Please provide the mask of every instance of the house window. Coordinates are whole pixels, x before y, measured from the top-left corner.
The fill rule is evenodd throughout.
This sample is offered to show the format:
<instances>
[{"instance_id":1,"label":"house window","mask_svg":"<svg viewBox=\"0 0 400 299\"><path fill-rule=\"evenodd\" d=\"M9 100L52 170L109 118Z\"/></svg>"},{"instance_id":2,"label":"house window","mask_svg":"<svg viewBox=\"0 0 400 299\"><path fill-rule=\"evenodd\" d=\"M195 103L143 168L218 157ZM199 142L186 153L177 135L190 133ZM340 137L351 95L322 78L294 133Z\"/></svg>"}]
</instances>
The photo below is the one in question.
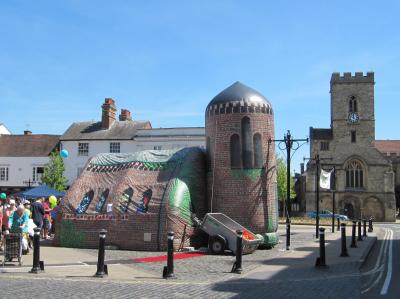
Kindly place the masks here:
<instances>
[{"instance_id":1,"label":"house window","mask_svg":"<svg viewBox=\"0 0 400 299\"><path fill-rule=\"evenodd\" d=\"M111 142L110 145L110 153L120 153L120 143L118 142Z\"/></svg>"},{"instance_id":2,"label":"house window","mask_svg":"<svg viewBox=\"0 0 400 299\"><path fill-rule=\"evenodd\" d=\"M231 168L239 168L241 167L240 148L240 138L238 134L235 134L231 136L230 141L230 154L231 164Z\"/></svg>"},{"instance_id":3,"label":"house window","mask_svg":"<svg viewBox=\"0 0 400 299\"><path fill-rule=\"evenodd\" d=\"M89 152L89 143L78 143L78 156L88 156Z\"/></svg>"},{"instance_id":4,"label":"house window","mask_svg":"<svg viewBox=\"0 0 400 299\"><path fill-rule=\"evenodd\" d=\"M351 141L352 143L356 143L356 131L351 131Z\"/></svg>"},{"instance_id":5,"label":"house window","mask_svg":"<svg viewBox=\"0 0 400 299\"><path fill-rule=\"evenodd\" d=\"M320 146L320 150L323 151L329 151L329 142L325 141L321 141Z\"/></svg>"},{"instance_id":6,"label":"house window","mask_svg":"<svg viewBox=\"0 0 400 299\"><path fill-rule=\"evenodd\" d=\"M9 168L7 167L0 167L0 181L8 181L9 177Z\"/></svg>"},{"instance_id":7,"label":"house window","mask_svg":"<svg viewBox=\"0 0 400 299\"><path fill-rule=\"evenodd\" d=\"M355 96L351 96L349 102L349 112L357 112L357 101Z\"/></svg>"},{"instance_id":8,"label":"house window","mask_svg":"<svg viewBox=\"0 0 400 299\"><path fill-rule=\"evenodd\" d=\"M258 133L257 133L253 136L254 154L254 167L257 168L262 168L263 164L262 144L261 139L261 135Z\"/></svg>"},{"instance_id":9,"label":"house window","mask_svg":"<svg viewBox=\"0 0 400 299\"><path fill-rule=\"evenodd\" d=\"M152 148L155 150L161 150L162 148L162 146L161 145L157 145Z\"/></svg>"},{"instance_id":10,"label":"house window","mask_svg":"<svg viewBox=\"0 0 400 299\"><path fill-rule=\"evenodd\" d=\"M33 167L33 172L32 179L34 182L38 182L41 181L42 176L44 172L44 168L42 167Z\"/></svg>"},{"instance_id":11,"label":"house window","mask_svg":"<svg viewBox=\"0 0 400 299\"><path fill-rule=\"evenodd\" d=\"M346 187L349 188L361 188L364 186L363 181L364 178L362 165L359 161L355 160L350 162L346 168Z\"/></svg>"},{"instance_id":12,"label":"house window","mask_svg":"<svg viewBox=\"0 0 400 299\"><path fill-rule=\"evenodd\" d=\"M242 146L242 154L243 168L247 169L249 168L253 168L253 156L252 141L252 137L250 119L249 117L243 117L242 122L241 120Z\"/></svg>"}]
</instances>

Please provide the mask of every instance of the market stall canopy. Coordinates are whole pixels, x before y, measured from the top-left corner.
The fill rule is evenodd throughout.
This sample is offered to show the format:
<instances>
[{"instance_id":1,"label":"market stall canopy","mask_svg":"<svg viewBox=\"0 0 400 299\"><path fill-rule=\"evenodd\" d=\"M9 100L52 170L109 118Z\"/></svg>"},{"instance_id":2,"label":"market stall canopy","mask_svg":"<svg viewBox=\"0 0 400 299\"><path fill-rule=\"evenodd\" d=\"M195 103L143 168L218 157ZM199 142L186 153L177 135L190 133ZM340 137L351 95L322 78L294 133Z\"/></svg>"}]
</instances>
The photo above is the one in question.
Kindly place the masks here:
<instances>
[{"instance_id":1,"label":"market stall canopy","mask_svg":"<svg viewBox=\"0 0 400 299\"><path fill-rule=\"evenodd\" d=\"M52 195L58 197L63 197L65 194L65 192L61 192L51 188L45 185L41 185L41 186L36 187L23 191L22 191L11 195L14 196L19 197L23 197L27 199L34 198L44 197L48 197Z\"/></svg>"}]
</instances>

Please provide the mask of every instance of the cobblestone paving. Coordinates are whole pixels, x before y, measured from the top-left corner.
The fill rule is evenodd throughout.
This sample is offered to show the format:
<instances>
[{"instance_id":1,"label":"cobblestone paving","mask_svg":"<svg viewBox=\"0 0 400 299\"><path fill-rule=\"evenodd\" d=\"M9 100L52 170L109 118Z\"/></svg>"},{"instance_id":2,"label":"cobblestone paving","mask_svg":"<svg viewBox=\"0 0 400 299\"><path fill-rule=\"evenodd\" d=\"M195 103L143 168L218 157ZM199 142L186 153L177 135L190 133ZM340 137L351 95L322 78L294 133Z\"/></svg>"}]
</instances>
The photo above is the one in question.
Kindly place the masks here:
<instances>
[{"instance_id":1,"label":"cobblestone paving","mask_svg":"<svg viewBox=\"0 0 400 299\"><path fill-rule=\"evenodd\" d=\"M306 298L359 298L359 279L357 263L349 263L331 266L324 270L320 270L313 267L293 269L289 268L274 274L269 280L252 279L229 273L235 259L234 255L215 256L214 255L179 260L175 261L175 272L178 279L170 280L140 278L136 280L119 282L85 277L63 278L52 278L24 273L8 273L0 274L0 298L146 298L295 298L299 299ZM267 260L284 258L284 252L285 243L280 243L272 250L258 250L254 254L243 256L243 262L244 274L264 264ZM124 261L137 257L160 255L163 253L124 251L106 251L107 260ZM292 248L298 248L314 240L309 228L301 229L293 230L292 241ZM166 262L158 263L134 263L129 266L161 277L162 268ZM83 250L87 253L97 256L97 250ZM281 230L279 235L285 235ZM285 236L279 236L283 241Z\"/></svg>"},{"instance_id":2,"label":"cobblestone paving","mask_svg":"<svg viewBox=\"0 0 400 299\"><path fill-rule=\"evenodd\" d=\"M339 269L328 269L330 273L318 276L310 276L310 273L292 273L288 271L281 276L289 275L286 277L277 277L268 281L245 279L237 279L210 284L206 283L167 281L134 281L127 283L106 282L102 280L90 280L80 279L70 280L20 276L12 274L8 277L0 276L0 298L122 298L266 298L270 297L277 298L295 298L299 299L322 298L326 299L335 298L359 298L359 277L353 274L341 275L334 274Z\"/></svg>"},{"instance_id":3,"label":"cobblestone paving","mask_svg":"<svg viewBox=\"0 0 400 299\"><path fill-rule=\"evenodd\" d=\"M186 259L176 260L174 264L176 274L179 279L192 281L194 279L208 282L212 282L236 278L237 274L231 274L230 272L236 257L228 253L224 255L208 255ZM258 250L251 254L243 256L243 272L244 274L252 270L265 263L265 261L281 256L285 254L285 244L283 241L272 249ZM122 251L110 250L106 250L106 260L115 262L119 260L123 261L130 260L139 257L144 257L162 255L166 253L158 252ZM314 241L313 235L310 232L310 228L307 227L294 230L291 235L291 248L293 249L304 246L305 243ZM153 263L135 263L128 266L157 275L161 275L163 267L166 265L166 262L157 262ZM278 233L280 238L285 241L285 233L281 226ZM84 250L85 252L95 256L98 254L97 250Z\"/></svg>"}]
</instances>

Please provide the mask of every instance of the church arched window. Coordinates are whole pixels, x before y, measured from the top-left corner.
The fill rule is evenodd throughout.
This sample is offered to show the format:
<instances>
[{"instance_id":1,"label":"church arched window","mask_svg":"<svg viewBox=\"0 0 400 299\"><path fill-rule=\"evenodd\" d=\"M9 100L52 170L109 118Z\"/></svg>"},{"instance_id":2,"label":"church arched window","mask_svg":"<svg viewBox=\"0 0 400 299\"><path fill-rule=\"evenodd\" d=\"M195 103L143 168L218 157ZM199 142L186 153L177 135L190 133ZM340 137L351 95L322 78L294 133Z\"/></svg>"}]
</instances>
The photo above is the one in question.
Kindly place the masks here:
<instances>
[{"instance_id":1,"label":"church arched window","mask_svg":"<svg viewBox=\"0 0 400 299\"><path fill-rule=\"evenodd\" d=\"M262 147L261 134L257 133L253 136L254 155L254 167L257 168L262 168L263 164L263 158Z\"/></svg>"},{"instance_id":2,"label":"church arched window","mask_svg":"<svg viewBox=\"0 0 400 299\"><path fill-rule=\"evenodd\" d=\"M363 168L361 162L357 160L354 160L349 162L346 168L346 187L349 188L360 188L364 187L364 175Z\"/></svg>"},{"instance_id":3,"label":"church arched window","mask_svg":"<svg viewBox=\"0 0 400 299\"><path fill-rule=\"evenodd\" d=\"M235 134L231 136L230 141L230 154L231 168L241 168L240 146L240 138L238 134Z\"/></svg>"},{"instance_id":4,"label":"church arched window","mask_svg":"<svg viewBox=\"0 0 400 299\"><path fill-rule=\"evenodd\" d=\"M247 169L253 167L253 156L252 141L252 137L250 119L249 117L243 117L241 121L242 146L242 154L243 168Z\"/></svg>"},{"instance_id":5,"label":"church arched window","mask_svg":"<svg viewBox=\"0 0 400 299\"><path fill-rule=\"evenodd\" d=\"M349 102L349 112L358 112L357 109L357 100L355 96L351 96Z\"/></svg>"}]
</instances>

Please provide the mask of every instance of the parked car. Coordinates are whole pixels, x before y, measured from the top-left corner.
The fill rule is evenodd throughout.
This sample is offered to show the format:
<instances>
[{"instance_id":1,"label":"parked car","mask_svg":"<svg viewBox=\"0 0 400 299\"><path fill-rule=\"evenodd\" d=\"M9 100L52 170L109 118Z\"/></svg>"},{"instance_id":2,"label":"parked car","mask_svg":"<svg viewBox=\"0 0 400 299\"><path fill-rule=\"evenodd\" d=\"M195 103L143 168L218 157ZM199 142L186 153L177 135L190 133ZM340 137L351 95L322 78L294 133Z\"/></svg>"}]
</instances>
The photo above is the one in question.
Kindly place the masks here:
<instances>
[{"instance_id":1,"label":"parked car","mask_svg":"<svg viewBox=\"0 0 400 299\"><path fill-rule=\"evenodd\" d=\"M319 217L322 218L332 218L333 213L331 211L327 210L321 210L319 213ZM336 219L340 218L338 219L345 221L349 220L347 216L335 213L334 218ZM307 217L312 218L316 218L316 211L312 211L307 213Z\"/></svg>"}]
</instances>

